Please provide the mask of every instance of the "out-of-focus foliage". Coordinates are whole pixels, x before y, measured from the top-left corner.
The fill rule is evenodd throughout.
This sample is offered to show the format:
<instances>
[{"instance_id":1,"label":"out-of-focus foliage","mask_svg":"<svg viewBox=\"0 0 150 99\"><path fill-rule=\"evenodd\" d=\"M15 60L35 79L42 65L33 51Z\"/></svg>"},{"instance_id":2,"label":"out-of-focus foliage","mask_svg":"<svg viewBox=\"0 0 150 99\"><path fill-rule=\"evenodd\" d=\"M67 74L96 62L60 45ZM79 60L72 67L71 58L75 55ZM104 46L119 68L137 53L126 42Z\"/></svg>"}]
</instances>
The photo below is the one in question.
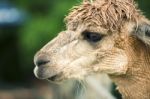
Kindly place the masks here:
<instances>
[{"instance_id":1,"label":"out-of-focus foliage","mask_svg":"<svg viewBox=\"0 0 150 99\"><path fill-rule=\"evenodd\" d=\"M146 1L140 0L135 0L137 1L139 6L145 16L146 15L150 20L150 0L144 0Z\"/></svg>"}]
</instances>

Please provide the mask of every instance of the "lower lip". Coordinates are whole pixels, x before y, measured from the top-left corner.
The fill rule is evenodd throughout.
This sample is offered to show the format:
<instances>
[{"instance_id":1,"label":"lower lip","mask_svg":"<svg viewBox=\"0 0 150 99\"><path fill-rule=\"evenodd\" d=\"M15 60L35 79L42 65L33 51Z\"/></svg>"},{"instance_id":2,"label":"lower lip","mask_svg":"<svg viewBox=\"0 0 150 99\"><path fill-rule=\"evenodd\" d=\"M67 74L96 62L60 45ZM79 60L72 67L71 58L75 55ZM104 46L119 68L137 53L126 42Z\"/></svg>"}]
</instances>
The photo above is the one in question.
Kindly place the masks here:
<instances>
[{"instance_id":1,"label":"lower lip","mask_svg":"<svg viewBox=\"0 0 150 99\"><path fill-rule=\"evenodd\" d=\"M57 77L59 76L56 75L50 78L47 79L53 81L57 80Z\"/></svg>"},{"instance_id":2,"label":"lower lip","mask_svg":"<svg viewBox=\"0 0 150 99\"><path fill-rule=\"evenodd\" d=\"M60 74L58 75L57 75L51 78L47 78L48 81L55 83L61 83L63 81Z\"/></svg>"}]
</instances>

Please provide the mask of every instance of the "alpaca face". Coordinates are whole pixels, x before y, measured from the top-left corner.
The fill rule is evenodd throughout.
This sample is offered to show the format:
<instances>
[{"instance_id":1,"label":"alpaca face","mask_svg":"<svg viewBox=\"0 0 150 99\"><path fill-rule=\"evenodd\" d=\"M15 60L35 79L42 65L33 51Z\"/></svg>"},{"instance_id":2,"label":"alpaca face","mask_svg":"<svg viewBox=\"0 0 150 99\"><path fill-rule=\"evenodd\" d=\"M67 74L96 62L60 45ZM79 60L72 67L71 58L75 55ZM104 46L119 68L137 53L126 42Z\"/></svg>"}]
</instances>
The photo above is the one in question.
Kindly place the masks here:
<instances>
[{"instance_id":1,"label":"alpaca face","mask_svg":"<svg viewBox=\"0 0 150 99\"><path fill-rule=\"evenodd\" d=\"M59 81L70 78L81 79L82 79L86 76L99 72L103 72L111 74L118 74L116 75L124 74L126 71L127 59L125 52L122 48L118 48L116 44L118 37L115 36L117 35L109 34L101 28L101 29L98 30L98 27L84 27L87 25L81 25L75 30L71 30L71 28L67 30L62 32L55 38L46 45L36 54L35 58L35 62L36 66L34 70L35 76L41 79L48 79L54 81Z\"/></svg>"},{"instance_id":2,"label":"alpaca face","mask_svg":"<svg viewBox=\"0 0 150 99\"><path fill-rule=\"evenodd\" d=\"M149 37L145 34L150 34L150 29L149 23L141 14L136 8L132 0L118 0L114 1L106 2L106 0L99 0L92 3L88 2L84 2L80 5L74 8L72 12L66 17L66 24L67 28L66 31L61 32L58 36L51 41L46 45L35 55L34 62L36 66L34 70L35 76L41 79L46 79L57 82L60 81L71 78L82 79L86 76L97 73L102 73L102 72L113 75L120 75L125 74L131 61L133 61L128 58L131 56L129 52L132 45L130 45L130 40L133 41L132 37L136 38L136 40L141 39L138 41L142 41L145 43L149 44Z\"/></svg>"}]
</instances>

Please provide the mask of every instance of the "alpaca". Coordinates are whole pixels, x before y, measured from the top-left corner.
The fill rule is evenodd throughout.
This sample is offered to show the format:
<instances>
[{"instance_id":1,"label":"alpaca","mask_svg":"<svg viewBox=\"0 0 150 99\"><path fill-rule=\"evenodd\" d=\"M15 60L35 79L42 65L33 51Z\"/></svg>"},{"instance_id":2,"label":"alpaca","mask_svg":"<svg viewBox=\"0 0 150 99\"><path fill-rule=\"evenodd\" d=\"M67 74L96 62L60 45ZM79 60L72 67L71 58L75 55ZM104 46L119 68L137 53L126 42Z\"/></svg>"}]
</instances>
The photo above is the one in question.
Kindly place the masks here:
<instances>
[{"instance_id":1,"label":"alpaca","mask_svg":"<svg viewBox=\"0 0 150 99\"><path fill-rule=\"evenodd\" d=\"M74 7L69 14L65 19L66 25L66 30L59 33L59 35L46 45L35 55L34 62L36 66L34 70L35 76L41 79L47 79L56 83L63 81L67 79L73 79L84 80L87 76L92 75L103 73L107 73L111 79L117 86L117 88L122 95L123 99L150 99L150 22L142 13L138 8L136 3L132 0L85 0L79 5Z\"/></svg>"}]
</instances>

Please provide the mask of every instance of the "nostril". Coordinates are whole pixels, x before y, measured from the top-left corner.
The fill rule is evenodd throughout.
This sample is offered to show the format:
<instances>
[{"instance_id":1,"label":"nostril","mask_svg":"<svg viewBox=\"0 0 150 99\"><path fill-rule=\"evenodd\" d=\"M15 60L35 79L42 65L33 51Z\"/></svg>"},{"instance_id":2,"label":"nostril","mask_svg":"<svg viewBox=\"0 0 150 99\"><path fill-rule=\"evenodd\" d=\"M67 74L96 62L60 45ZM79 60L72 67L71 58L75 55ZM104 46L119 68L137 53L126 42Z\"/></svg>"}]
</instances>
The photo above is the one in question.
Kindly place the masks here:
<instances>
[{"instance_id":1,"label":"nostril","mask_svg":"<svg viewBox=\"0 0 150 99\"><path fill-rule=\"evenodd\" d=\"M45 60L39 59L41 60L37 60L35 64L38 66L41 66L46 64L50 62L49 60Z\"/></svg>"},{"instance_id":2,"label":"nostril","mask_svg":"<svg viewBox=\"0 0 150 99\"><path fill-rule=\"evenodd\" d=\"M34 59L34 64L39 67L47 64L50 62L50 58L48 54L47 56L47 53L38 52L35 56Z\"/></svg>"}]
</instances>

